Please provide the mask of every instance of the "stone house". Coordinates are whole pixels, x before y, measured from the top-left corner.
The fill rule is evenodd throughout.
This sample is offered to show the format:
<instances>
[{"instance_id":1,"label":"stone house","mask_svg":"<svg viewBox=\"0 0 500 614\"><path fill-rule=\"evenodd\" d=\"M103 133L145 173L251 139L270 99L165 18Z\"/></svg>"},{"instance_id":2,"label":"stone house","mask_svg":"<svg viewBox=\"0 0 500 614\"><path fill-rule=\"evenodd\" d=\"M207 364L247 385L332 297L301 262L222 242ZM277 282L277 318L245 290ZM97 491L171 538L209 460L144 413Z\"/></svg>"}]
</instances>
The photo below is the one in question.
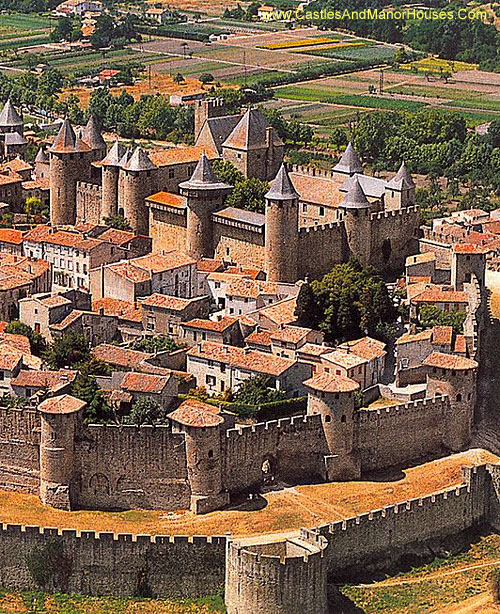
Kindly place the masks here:
<instances>
[{"instance_id":1,"label":"stone house","mask_svg":"<svg viewBox=\"0 0 500 614\"><path fill-rule=\"evenodd\" d=\"M73 333L84 335L91 347L104 343L120 340L118 317L106 315L102 312L85 311L74 309L61 321L50 326L51 335L53 339L66 334Z\"/></svg>"},{"instance_id":2,"label":"stone house","mask_svg":"<svg viewBox=\"0 0 500 614\"><path fill-rule=\"evenodd\" d=\"M367 378L365 382L365 387L369 387L379 382L383 376L385 368L387 353L385 343L367 336L362 338L346 342L338 346L338 349L353 353L363 359L368 361L366 369Z\"/></svg>"},{"instance_id":3,"label":"stone house","mask_svg":"<svg viewBox=\"0 0 500 614\"><path fill-rule=\"evenodd\" d=\"M199 296L209 295L210 291L207 278L211 273L222 272L224 268L223 262L219 260L208 258L202 258L197 261L197 282L196 295Z\"/></svg>"},{"instance_id":4,"label":"stone house","mask_svg":"<svg viewBox=\"0 0 500 614\"><path fill-rule=\"evenodd\" d=\"M17 376L11 380L11 385L13 393L18 396L28 399L40 392L53 396L60 394L69 394L73 383L77 376L78 372L73 370L46 371L44 370L23 370L19 371Z\"/></svg>"},{"instance_id":5,"label":"stone house","mask_svg":"<svg viewBox=\"0 0 500 614\"><path fill-rule=\"evenodd\" d=\"M352 379L360 385L361 389L365 389L372 384L372 376L369 370L369 361L348 350L336 348L330 352L321 355L321 364L317 371Z\"/></svg>"},{"instance_id":6,"label":"stone house","mask_svg":"<svg viewBox=\"0 0 500 614\"><path fill-rule=\"evenodd\" d=\"M307 343L316 344L322 344L324 336L322 332L308 328L294 326L280 325L278 329L270 332L269 337L271 352L277 356L293 359L297 359L297 351Z\"/></svg>"},{"instance_id":7,"label":"stone house","mask_svg":"<svg viewBox=\"0 0 500 614\"><path fill-rule=\"evenodd\" d=\"M187 370L194 376L197 386L204 386L211 394L220 393L230 388L236 390L243 381L253 376L262 375L269 376L274 387L285 392L290 397L296 397L306 394L302 382L311 376L312 370L311 366L300 362L249 349L203 341L199 343L190 350L187 355Z\"/></svg>"},{"instance_id":8,"label":"stone house","mask_svg":"<svg viewBox=\"0 0 500 614\"><path fill-rule=\"evenodd\" d=\"M124 375L119 388L126 393L129 393L132 397L133 401L142 398L148 398L157 402L160 407L165 408L171 407L178 393L178 386L177 381L172 373L168 376L133 372L129 372Z\"/></svg>"},{"instance_id":9,"label":"stone house","mask_svg":"<svg viewBox=\"0 0 500 614\"><path fill-rule=\"evenodd\" d=\"M194 346L200 341L208 341L216 343L237 346L242 345L242 336L238 318L226 316L218 320L200 319L194 319L180 324L181 335L180 340L190 346Z\"/></svg>"},{"instance_id":10,"label":"stone house","mask_svg":"<svg viewBox=\"0 0 500 614\"><path fill-rule=\"evenodd\" d=\"M166 335L182 342L187 342L184 338L184 332L180 324L194 318L203 318L208 317L209 311L209 298L205 296L194 298L182 298L160 294L153 294L140 303L143 330L146 335L154 335L161 334Z\"/></svg>"},{"instance_id":11,"label":"stone house","mask_svg":"<svg viewBox=\"0 0 500 614\"><path fill-rule=\"evenodd\" d=\"M21 299L19 302L19 317L20 321L26 324L38 332L49 342L53 342L51 326L60 322L72 311L73 307L72 301L62 295L43 293Z\"/></svg>"},{"instance_id":12,"label":"stone house","mask_svg":"<svg viewBox=\"0 0 500 614\"><path fill-rule=\"evenodd\" d=\"M23 364L23 352L20 350L11 346L2 344L0 355L0 395L4 396L12 394L11 382L19 373Z\"/></svg>"}]
</instances>

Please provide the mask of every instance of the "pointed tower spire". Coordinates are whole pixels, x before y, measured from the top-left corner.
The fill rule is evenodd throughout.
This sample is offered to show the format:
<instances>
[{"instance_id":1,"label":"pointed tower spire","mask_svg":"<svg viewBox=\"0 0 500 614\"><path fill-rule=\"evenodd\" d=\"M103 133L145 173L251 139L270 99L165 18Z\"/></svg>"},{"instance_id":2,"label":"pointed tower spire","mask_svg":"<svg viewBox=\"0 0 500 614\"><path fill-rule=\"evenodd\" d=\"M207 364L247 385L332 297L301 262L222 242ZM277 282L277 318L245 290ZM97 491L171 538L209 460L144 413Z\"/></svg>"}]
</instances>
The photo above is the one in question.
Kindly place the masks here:
<instances>
[{"instance_id":1,"label":"pointed tower spire","mask_svg":"<svg viewBox=\"0 0 500 614\"><path fill-rule=\"evenodd\" d=\"M128 163L132 154L133 153L131 147L127 148L123 154L123 155L119 161L118 165L122 168Z\"/></svg>"},{"instance_id":2,"label":"pointed tower spire","mask_svg":"<svg viewBox=\"0 0 500 614\"><path fill-rule=\"evenodd\" d=\"M343 174L353 175L356 173L363 174L364 171L362 163L353 147L350 141L347 146L338 163L333 167L333 171Z\"/></svg>"},{"instance_id":3,"label":"pointed tower spire","mask_svg":"<svg viewBox=\"0 0 500 614\"><path fill-rule=\"evenodd\" d=\"M124 146L120 144L118 140L116 140L101 163L104 166L114 166L118 167L126 151Z\"/></svg>"},{"instance_id":4,"label":"pointed tower spire","mask_svg":"<svg viewBox=\"0 0 500 614\"><path fill-rule=\"evenodd\" d=\"M37 155L34 162L36 163L47 164L49 163L49 158L43 146L39 148Z\"/></svg>"},{"instance_id":5,"label":"pointed tower spire","mask_svg":"<svg viewBox=\"0 0 500 614\"><path fill-rule=\"evenodd\" d=\"M362 189L361 185L357 176L354 176L352 185L343 200L339 203L338 207L346 209L365 209L370 208L371 205Z\"/></svg>"},{"instance_id":6,"label":"pointed tower spire","mask_svg":"<svg viewBox=\"0 0 500 614\"><path fill-rule=\"evenodd\" d=\"M298 199L299 195L295 189L290 179L288 172L284 163L282 163L277 175L271 183L269 191L265 194L265 198L269 200L289 200Z\"/></svg>"},{"instance_id":7,"label":"pointed tower spire","mask_svg":"<svg viewBox=\"0 0 500 614\"><path fill-rule=\"evenodd\" d=\"M204 152L203 152L197 165L191 177L188 181L183 182L178 186L183 190L224 190L232 187L231 186L220 181L215 174Z\"/></svg>"},{"instance_id":8,"label":"pointed tower spire","mask_svg":"<svg viewBox=\"0 0 500 614\"><path fill-rule=\"evenodd\" d=\"M23 122L22 119L11 102L10 97L6 102L0 114L0 127L6 127L11 128L21 126L23 126Z\"/></svg>"},{"instance_id":9,"label":"pointed tower spire","mask_svg":"<svg viewBox=\"0 0 500 614\"><path fill-rule=\"evenodd\" d=\"M97 121L93 115L91 115L83 131L81 138L88 146L92 150L106 150L106 145L104 140L102 137L101 132L98 126Z\"/></svg>"},{"instance_id":10,"label":"pointed tower spire","mask_svg":"<svg viewBox=\"0 0 500 614\"><path fill-rule=\"evenodd\" d=\"M127 171L137 171L135 172L151 170L156 167L151 160L147 152L140 147L136 147L132 154L122 168Z\"/></svg>"},{"instance_id":11,"label":"pointed tower spire","mask_svg":"<svg viewBox=\"0 0 500 614\"><path fill-rule=\"evenodd\" d=\"M401 191L399 190L410 189L415 188L415 184L406 166L404 161L403 161L396 175L388 182L387 186L391 189Z\"/></svg>"},{"instance_id":12,"label":"pointed tower spire","mask_svg":"<svg viewBox=\"0 0 500 614\"><path fill-rule=\"evenodd\" d=\"M69 120L66 116L61 125L58 133L49 151L59 153L73 153L77 151L76 143L77 137Z\"/></svg>"}]
</instances>

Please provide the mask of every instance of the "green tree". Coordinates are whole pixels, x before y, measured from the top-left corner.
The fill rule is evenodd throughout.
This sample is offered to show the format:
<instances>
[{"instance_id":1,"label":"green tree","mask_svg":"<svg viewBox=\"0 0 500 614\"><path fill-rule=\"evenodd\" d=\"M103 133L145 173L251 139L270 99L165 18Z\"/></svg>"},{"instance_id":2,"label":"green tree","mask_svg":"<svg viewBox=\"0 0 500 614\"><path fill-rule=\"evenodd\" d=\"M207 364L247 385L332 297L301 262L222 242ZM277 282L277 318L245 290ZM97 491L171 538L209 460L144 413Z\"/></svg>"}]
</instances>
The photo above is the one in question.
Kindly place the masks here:
<instances>
[{"instance_id":1,"label":"green tree","mask_svg":"<svg viewBox=\"0 0 500 614\"><path fill-rule=\"evenodd\" d=\"M26 202L24 207L24 211L28 217L28 222L33 222L39 224L47 222L49 218L49 209L48 205L43 204L40 198L33 196L26 199Z\"/></svg>"},{"instance_id":2,"label":"green tree","mask_svg":"<svg viewBox=\"0 0 500 614\"><path fill-rule=\"evenodd\" d=\"M256 212L264 213L265 209L265 201L264 197L269 189L269 183L253 177L251 178L245 178L243 181L236 183L233 192L226 198L226 206L230 207L234 207Z\"/></svg>"},{"instance_id":3,"label":"green tree","mask_svg":"<svg viewBox=\"0 0 500 614\"><path fill-rule=\"evenodd\" d=\"M22 335L29 339L31 351L34 355L39 356L46 350L46 340L39 332L35 332L30 326L17 320L9 322L5 328L6 333Z\"/></svg>"},{"instance_id":4,"label":"green tree","mask_svg":"<svg viewBox=\"0 0 500 614\"><path fill-rule=\"evenodd\" d=\"M173 338L162 335L151 337L146 337L135 343L134 348L135 349L149 353L160 352L165 351L172 352L186 346L176 342Z\"/></svg>"},{"instance_id":5,"label":"green tree","mask_svg":"<svg viewBox=\"0 0 500 614\"><path fill-rule=\"evenodd\" d=\"M90 351L87 341L83 335L75 332L71 332L56 338L52 344L50 344L44 354L44 358L50 368L54 369L69 368L74 368L88 361L90 357Z\"/></svg>"},{"instance_id":6,"label":"green tree","mask_svg":"<svg viewBox=\"0 0 500 614\"><path fill-rule=\"evenodd\" d=\"M108 226L119 230L130 231L131 227L129 221L123 216L119 214L114 215L110 216L104 218L104 223Z\"/></svg>"},{"instance_id":7,"label":"green tree","mask_svg":"<svg viewBox=\"0 0 500 614\"><path fill-rule=\"evenodd\" d=\"M73 30L73 24L72 19L66 16L63 16L59 18L55 28L51 31L50 37L51 41L56 42L63 40L67 41L71 41L71 34Z\"/></svg>"},{"instance_id":8,"label":"green tree","mask_svg":"<svg viewBox=\"0 0 500 614\"><path fill-rule=\"evenodd\" d=\"M234 186L238 183L241 183L245 178L244 174L236 168L236 166L228 160L218 159L212 163L212 167L214 171L219 180L223 182Z\"/></svg>"},{"instance_id":9,"label":"green tree","mask_svg":"<svg viewBox=\"0 0 500 614\"><path fill-rule=\"evenodd\" d=\"M71 394L87 403L84 413L84 422L88 424L91 423L107 423L113 420L114 416L112 411L105 399L100 389L94 376L88 375L82 373L77 376L72 387Z\"/></svg>"},{"instance_id":10,"label":"green tree","mask_svg":"<svg viewBox=\"0 0 500 614\"><path fill-rule=\"evenodd\" d=\"M200 75L199 79L204 85L206 84L213 83L215 79L214 80L214 76L210 73L204 73Z\"/></svg>"},{"instance_id":11,"label":"green tree","mask_svg":"<svg viewBox=\"0 0 500 614\"><path fill-rule=\"evenodd\" d=\"M251 405L257 405L271 402L280 401L286 397L285 392L276 389L271 378L264 375L258 375L244 380L239 386L233 397L234 402Z\"/></svg>"},{"instance_id":12,"label":"green tree","mask_svg":"<svg viewBox=\"0 0 500 614\"><path fill-rule=\"evenodd\" d=\"M311 328L318 324L320 317L318 311L314 293L313 292L310 283L306 280L301 286L297 297L295 310L294 314L297 318L299 325Z\"/></svg>"},{"instance_id":13,"label":"green tree","mask_svg":"<svg viewBox=\"0 0 500 614\"><path fill-rule=\"evenodd\" d=\"M463 334L463 327L466 317L466 313L450 310L448 313L443 311L434 305L422 305L419 309L418 316L419 322L423 327L444 326L452 326L455 333L458 334Z\"/></svg>"},{"instance_id":14,"label":"green tree","mask_svg":"<svg viewBox=\"0 0 500 614\"><path fill-rule=\"evenodd\" d=\"M154 425L160 423L165 420L166 413L158 403L152 399L147 397L141 397L134 402L130 413L125 419L126 423L138 425L147 424Z\"/></svg>"}]
</instances>

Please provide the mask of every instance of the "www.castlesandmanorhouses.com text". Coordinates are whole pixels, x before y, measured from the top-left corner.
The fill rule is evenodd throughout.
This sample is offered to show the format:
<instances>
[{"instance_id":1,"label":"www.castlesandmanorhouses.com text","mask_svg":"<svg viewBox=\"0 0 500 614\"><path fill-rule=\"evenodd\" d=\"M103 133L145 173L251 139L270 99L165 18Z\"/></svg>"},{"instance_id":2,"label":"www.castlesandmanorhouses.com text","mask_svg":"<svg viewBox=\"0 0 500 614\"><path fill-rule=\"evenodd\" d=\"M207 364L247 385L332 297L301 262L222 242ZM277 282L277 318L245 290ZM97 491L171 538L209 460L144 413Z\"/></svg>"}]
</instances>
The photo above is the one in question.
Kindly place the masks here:
<instances>
[{"instance_id":1,"label":"www.castlesandmanorhouses.com text","mask_svg":"<svg viewBox=\"0 0 500 614\"><path fill-rule=\"evenodd\" d=\"M484 20L488 17L486 11L472 10L464 8L456 10L428 10L412 8L401 10L380 10L376 8L369 8L356 11L322 9L318 11L308 11L303 9L289 10L274 10L267 12L262 11L261 19L272 21L283 21L300 20L309 21L334 19L339 20L433 20Z\"/></svg>"}]
</instances>

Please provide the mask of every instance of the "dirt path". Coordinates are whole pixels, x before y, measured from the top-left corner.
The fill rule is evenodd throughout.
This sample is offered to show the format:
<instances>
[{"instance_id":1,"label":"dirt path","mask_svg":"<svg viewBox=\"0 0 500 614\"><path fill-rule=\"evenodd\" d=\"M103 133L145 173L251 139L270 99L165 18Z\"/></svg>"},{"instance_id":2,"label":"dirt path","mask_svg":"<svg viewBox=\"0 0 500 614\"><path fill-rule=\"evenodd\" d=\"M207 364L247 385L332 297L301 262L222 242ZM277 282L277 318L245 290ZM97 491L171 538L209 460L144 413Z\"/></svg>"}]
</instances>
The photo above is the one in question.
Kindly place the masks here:
<instances>
[{"instance_id":1,"label":"dirt path","mask_svg":"<svg viewBox=\"0 0 500 614\"><path fill-rule=\"evenodd\" d=\"M409 578L405 580L385 582L385 581L373 584L365 584L355 585L359 588L367 588L371 589L376 588L383 588L415 584L439 579L459 574L465 572L474 570L500 566L500 559L496 559L496 560L481 564L473 565L447 571L439 571L428 574L424 576L420 576L415 578Z\"/></svg>"},{"instance_id":2,"label":"dirt path","mask_svg":"<svg viewBox=\"0 0 500 614\"><path fill-rule=\"evenodd\" d=\"M492 603L491 595L485 592L484 594L478 595L460 603L451 605L434 611L432 614L497 614L500 612L500 608Z\"/></svg>"}]
</instances>

